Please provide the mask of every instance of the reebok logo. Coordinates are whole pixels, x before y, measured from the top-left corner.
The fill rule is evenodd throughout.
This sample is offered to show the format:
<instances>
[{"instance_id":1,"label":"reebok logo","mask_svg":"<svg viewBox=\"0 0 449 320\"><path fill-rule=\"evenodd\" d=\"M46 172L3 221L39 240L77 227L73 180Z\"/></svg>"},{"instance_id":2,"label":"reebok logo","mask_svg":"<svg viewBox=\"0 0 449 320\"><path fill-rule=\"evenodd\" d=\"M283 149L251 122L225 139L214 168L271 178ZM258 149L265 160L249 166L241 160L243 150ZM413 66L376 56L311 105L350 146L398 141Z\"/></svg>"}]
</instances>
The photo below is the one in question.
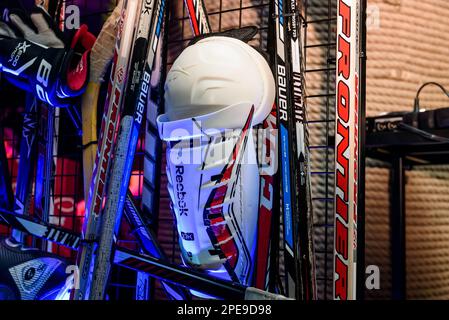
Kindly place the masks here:
<instances>
[{"instance_id":1,"label":"reebok logo","mask_svg":"<svg viewBox=\"0 0 449 320\"><path fill-rule=\"evenodd\" d=\"M184 184L184 166L176 166L176 173L175 178L176 182L175 186L176 200L178 204L177 208L179 209L179 215L180 217L184 215L188 217L188 211L187 204L185 201L186 195L187 193L183 190L185 189Z\"/></svg>"}]
</instances>

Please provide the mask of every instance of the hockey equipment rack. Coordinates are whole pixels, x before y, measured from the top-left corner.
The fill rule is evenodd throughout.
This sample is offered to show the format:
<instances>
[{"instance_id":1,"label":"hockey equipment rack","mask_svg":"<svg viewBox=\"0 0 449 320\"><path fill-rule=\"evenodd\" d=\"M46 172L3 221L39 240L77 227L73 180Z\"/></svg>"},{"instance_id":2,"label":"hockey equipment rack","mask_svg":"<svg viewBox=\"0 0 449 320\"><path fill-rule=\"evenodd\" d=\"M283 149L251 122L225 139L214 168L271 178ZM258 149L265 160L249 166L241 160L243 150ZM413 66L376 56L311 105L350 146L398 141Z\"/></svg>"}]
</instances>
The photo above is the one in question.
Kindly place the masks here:
<instances>
[{"instance_id":1,"label":"hockey equipment rack","mask_svg":"<svg viewBox=\"0 0 449 320\"><path fill-rule=\"evenodd\" d=\"M315 228L323 231L325 242L320 244L315 241L317 253L320 257L317 262L320 271L318 275L318 299L333 299L333 257L334 253L333 242L334 235L333 228L333 190L334 176L333 169L335 142L333 126L335 121L335 104L336 40L335 32L337 0L327 0L326 15L315 15L315 11L310 9L317 4L317 0L308 0L303 2L304 8L304 27L314 27L326 29L325 35L319 37L317 41L309 42L306 30L305 48L306 80L308 74L319 73L324 76L324 92L307 92L307 100L311 103L315 98L322 110L318 119L310 119L309 127L322 126L325 130L324 142L310 147L312 164L324 160L324 166L315 166L316 170L311 170L312 183L323 182L325 191L323 195L317 193L312 199L315 209L322 218L316 223ZM187 285L188 280L195 284L208 284L202 288L210 288L212 295L215 286L217 295L227 299L234 292L240 298L244 296L246 288L229 282L216 281L201 274L197 274L176 265L179 261L177 257L176 231L171 218L167 215L158 219L159 226L171 226L172 237L166 237L160 242L171 262L169 263L118 247L115 253L115 262L124 267L151 273L158 279L171 281L175 284ZM357 298L363 298L364 282L364 160L365 69L365 38L366 32L363 22L360 26L360 63L359 124L359 173L360 179L358 185L357 257ZM260 13L268 12L269 1L254 1L258 4L244 4L241 0L239 7L232 9L226 9L226 0L219 0L219 11L209 11L209 16L218 32L228 28L223 25L225 15L239 15L238 27L242 27L242 17L252 9ZM185 36L184 28L190 28L187 10L184 6L182 15L175 16L170 12L170 25L174 23L182 25L182 37L175 39L169 39L167 51L169 55L167 66L174 60L175 52L179 52L191 39ZM325 53L324 65L318 68L306 59L312 51L317 49ZM263 18L260 27L261 50L266 50L266 44L262 41L267 34L268 19ZM345 2L358 2L360 21L365 21L366 1L346 0ZM120 278L121 271L113 275L112 285L116 285ZM72 228L80 222L74 208ZM75 189L74 202L83 197ZM161 203L167 202L167 194L161 193ZM77 166L73 175L80 176L82 170ZM166 272L175 276L170 279L160 275ZM322 157L320 151L314 154L315 150L326 150L326 156ZM6 216L13 217L7 212L2 212ZM141 149L137 156L143 157ZM58 251L68 252L58 247ZM87 17L93 19L94 13ZM79 154L73 156L79 159Z\"/></svg>"}]
</instances>

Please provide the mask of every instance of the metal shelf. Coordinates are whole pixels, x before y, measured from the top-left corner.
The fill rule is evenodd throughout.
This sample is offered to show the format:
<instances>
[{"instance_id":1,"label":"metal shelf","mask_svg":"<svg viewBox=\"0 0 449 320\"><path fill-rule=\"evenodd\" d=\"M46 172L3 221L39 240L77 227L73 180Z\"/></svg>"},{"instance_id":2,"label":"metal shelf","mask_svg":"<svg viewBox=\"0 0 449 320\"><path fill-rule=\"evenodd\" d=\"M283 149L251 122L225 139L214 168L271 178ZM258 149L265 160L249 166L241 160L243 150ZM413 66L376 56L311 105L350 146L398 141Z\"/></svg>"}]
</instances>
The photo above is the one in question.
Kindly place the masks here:
<instances>
[{"instance_id":1,"label":"metal shelf","mask_svg":"<svg viewBox=\"0 0 449 320\"><path fill-rule=\"evenodd\" d=\"M379 132L367 134L366 141L366 156L387 162L391 164L390 202L390 228L392 279L392 298L396 300L402 300L406 298L406 217L405 174L406 169L416 166L443 164L449 164L449 142L438 142L430 140L413 133L402 131L390 131L386 132ZM449 129L444 130L429 130L429 133L449 138Z\"/></svg>"}]
</instances>

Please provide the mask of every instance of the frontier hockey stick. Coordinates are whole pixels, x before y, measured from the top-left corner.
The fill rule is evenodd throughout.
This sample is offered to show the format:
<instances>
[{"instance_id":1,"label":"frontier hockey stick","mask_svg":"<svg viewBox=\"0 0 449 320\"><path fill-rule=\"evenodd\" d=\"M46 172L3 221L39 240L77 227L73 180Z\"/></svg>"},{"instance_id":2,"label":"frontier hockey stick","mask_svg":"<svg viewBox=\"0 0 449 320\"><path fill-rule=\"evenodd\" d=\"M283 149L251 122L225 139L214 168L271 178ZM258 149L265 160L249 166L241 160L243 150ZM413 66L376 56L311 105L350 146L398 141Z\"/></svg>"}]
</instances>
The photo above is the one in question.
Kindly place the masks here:
<instances>
[{"instance_id":1,"label":"frontier hockey stick","mask_svg":"<svg viewBox=\"0 0 449 320\"><path fill-rule=\"evenodd\" d=\"M110 271L111 252L114 236L118 231L119 226L131 175L133 163L141 126L150 88L151 72L158 43L161 33L164 15L165 1L152 2L148 0L142 3L137 33L130 64L131 68L127 87L126 94L114 156L110 174L105 207L103 217L98 248L98 253L93 274L92 285L90 299L97 300L103 300Z\"/></svg>"},{"instance_id":2,"label":"frontier hockey stick","mask_svg":"<svg viewBox=\"0 0 449 320\"><path fill-rule=\"evenodd\" d=\"M337 37L336 108L336 135L335 142L336 146L335 157L335 197L334 252L334 299L345 300L354 300L360 292L357 292L357 286L361 292L364 284L358 284L356 280L358 268L363 267L363 262L359 266L357 246L364 239L358 239L358 221L362 221L363 208L359 207L364 194L359 194L363 182L359 175L363 172L363 144L364 110L364 54L364 36L365 24L364 9L367 2L358 0L339 0L337 8Z\"/></svg>"},{"instance_id":3,"label":"frontier hockey stick","mask_svg":"<svg viewBox=\"0 0 449 320\"><path fill-rule=\"evenodd\" d=\"M86 205L85 220L83 231L84 239L88 241L80 248L78 262L80 270L80 287L74 291L73 299L84 300L89 289L90 273L95 258L94 253L96 245L95 241L98 241L98 230L101 219L103 200L107 182L109 168L119 115L122 103L128 69L128 58L131 52L131 48L139 5L137 0L124 1L123 6L114 55L114 63L111 74L111 80L108 89L108 94L105 105L105 109L100 132L100 136L96 159L93 171L89 195Z\"/></svg>"}]
</instances>

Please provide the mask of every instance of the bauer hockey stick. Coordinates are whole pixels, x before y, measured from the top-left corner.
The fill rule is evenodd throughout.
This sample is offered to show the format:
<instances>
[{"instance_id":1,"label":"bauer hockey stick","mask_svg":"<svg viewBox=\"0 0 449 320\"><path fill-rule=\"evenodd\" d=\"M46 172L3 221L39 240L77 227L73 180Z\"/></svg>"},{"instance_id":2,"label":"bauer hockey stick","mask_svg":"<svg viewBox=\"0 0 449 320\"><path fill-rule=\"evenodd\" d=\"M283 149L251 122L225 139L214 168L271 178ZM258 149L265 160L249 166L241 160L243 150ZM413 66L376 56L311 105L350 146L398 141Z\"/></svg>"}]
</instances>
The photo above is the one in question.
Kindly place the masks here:
<instances>
[{"instance_id":1,"label":"bauer hockey stick","mask_svg":"<svg viewBox=\"0 0 449 320\"><path fill-rule=\"evenodd\" d=\"M304 72L305 68L300 26L302 17L297 4L297 0L291 0L286 5L286 11L288 15L288 30L285 34L290 38L289 49L291 68L289 75L290 95L293 105L293 113L289 115L294 118L293 130L295 134L294 149L293 172L295 181L293 181L295 208L293 225L295 229L294 235L296 240L295 251L298 256L300 263L297 267L300 273L302 289L297 288L296 293L296 297L306 300L316 299L315 267L313 243L313 216L311 204L310 175L308 165L309 154L308 149L309 144L306 111Z\"/></svg>"},{"instance_id":2,"label":"bauer hockey stick","mask_svg":"<svg viewBox=\"0 0 449 320\"><path fill-rule=\"evenodd\" d=\"M104 297L111 266L111 253L114 236L118 232L133 165L135 152L137 145L141 126L150 88L151 71L156 53L157 43L161 34L165 5L165 1L155 2L148 0L142 2L138 26L133 48L130 65L129 77L125 94L124 107L121 117L112 166L110 172L105 207L102 220L98 252L93 273L92 285L90 299L101 301Z\"/></svg>"},{"instance_id":3,"label":"bauer hockey stick","mask_svg":"<svg viewBox=\"0 0 449 320\"><path fill-rule=\"evenodd\" d=\"M273 8L274 24L272 32L274 36L274 66L277 89L276 101L278 122L279 126L279 135L278 139L280 156L279 160L281 177L281 215L280 219L282 228L281 229L280 245L281 245L285 267L285 293L290 297L302 298L302 294L298 294L298 290L302 287L299 268L298 252L296 252L297 244L296 233L294 223L294 215L296 211L295 204L294 183L295 179L293 163L292 163L294 152L294 132L292 132L292 111L293 105L291 97L289 77L290 70L288 51L288 37L286 37L288 20L285 16L285 5L283 1L273 0L272 2Z\"/></svg>"},{"instance_id":4,"label":"bauer hockey stick","mask_svg":"<svg viewBox=\"0 0 449 320\"><path fill-rule=\"evenodd\" d=\"M160 181L162 154L162 144L159 138L156 123L156 119L159 114L162 107L161 93L162 89L162 76L166 63L162 62L166 60L164 41L167 35L165 32L165 28L162 24L157 47L148 49L158 52L153 59L151 78L146 109L145 136L144 141L144 170L141 205L143 214L147 220L150 231L157 232L159 219ZM152 289L149 276L145 273L137 272L137 281L136 300L148 299ZM161 23L166 24L169 15L166 12L164 22L158 19L157 24Z\"/></svg>"}]
</instances>

